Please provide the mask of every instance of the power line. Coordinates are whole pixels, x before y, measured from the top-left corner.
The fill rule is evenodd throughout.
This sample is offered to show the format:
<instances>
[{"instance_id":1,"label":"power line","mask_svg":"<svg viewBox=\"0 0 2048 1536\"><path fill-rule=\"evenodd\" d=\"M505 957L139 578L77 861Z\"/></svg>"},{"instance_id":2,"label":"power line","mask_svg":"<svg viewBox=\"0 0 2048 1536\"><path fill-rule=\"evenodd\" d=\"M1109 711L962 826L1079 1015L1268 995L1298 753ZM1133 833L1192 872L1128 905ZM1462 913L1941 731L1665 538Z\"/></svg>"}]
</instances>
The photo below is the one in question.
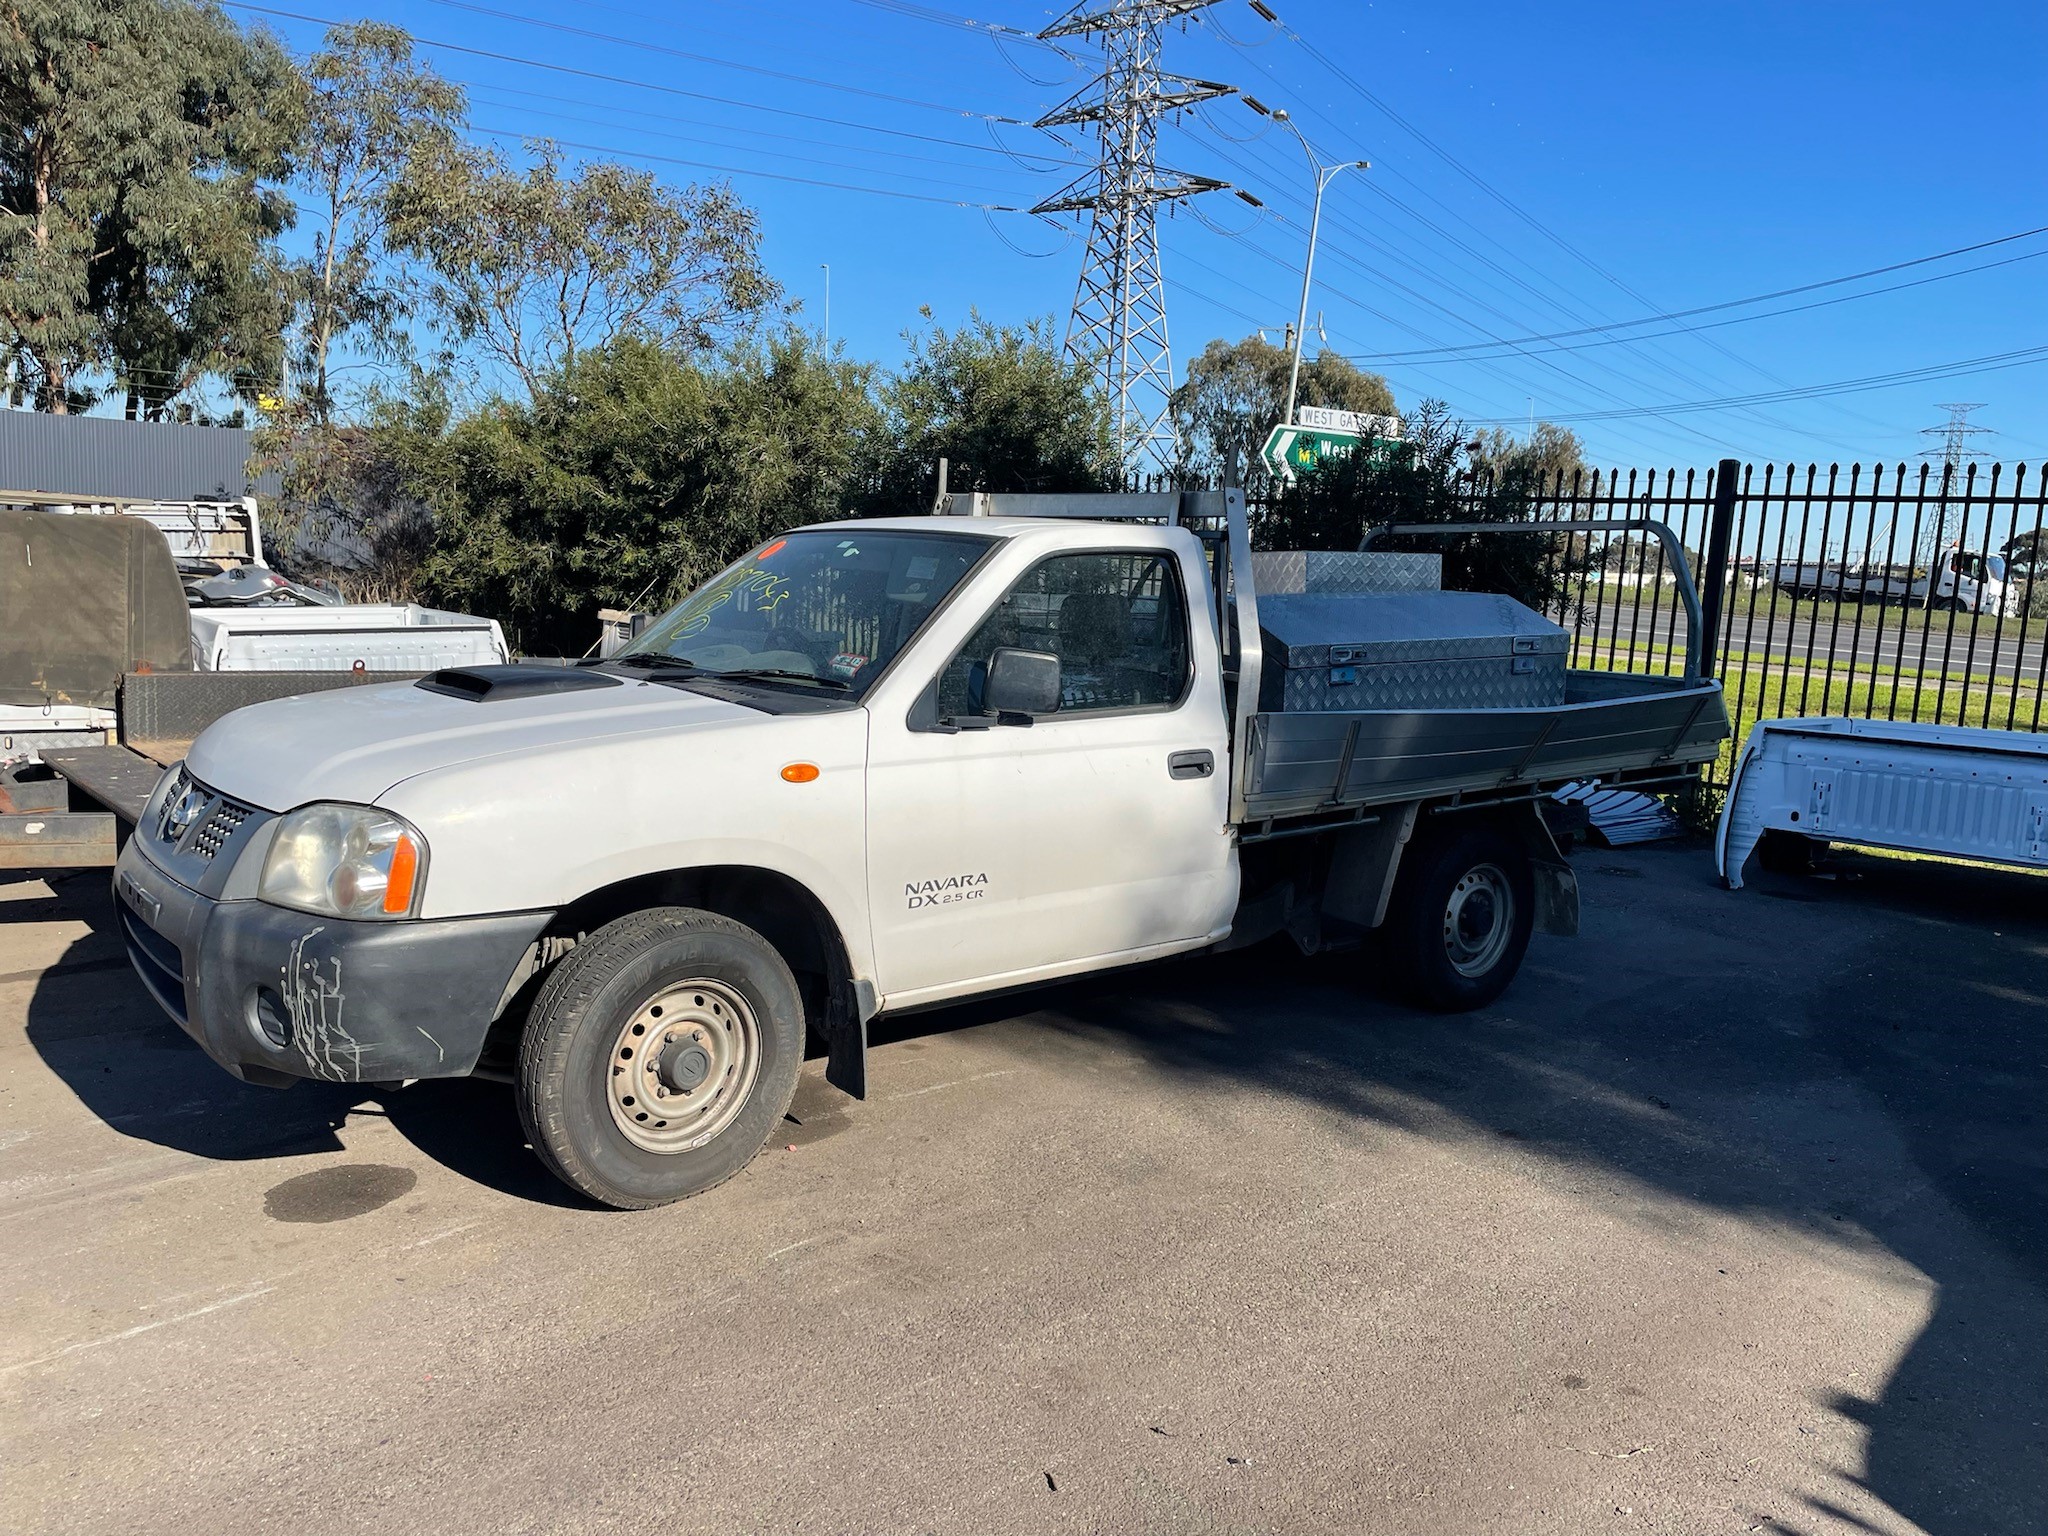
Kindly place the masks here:
<instances>
[{"instance_id":1,"label":"power line","mask_svg":"<svg viewBox=\"0 0 2048 1536\"><path fill-rule=\"evenodd\" d=\"M1326 277L1317 286L1334 297L1389 326L1426 343L1438 343L1440 339L1342 289ZM1270 250L1243 234L1226 234L1222 236L1286 272L1298 274L1299 264ZM1522 394L1525 381L1513 377L1486 359L1474 359L1468 366L1503 383L1516 395ZM1184 253L1176 257L1237 285L1246 292L1260 297L1260 290ZM1616 426L1609 434L1650 449L1650 441ZM1218 306L1257 327L1267 323L1229 305ZM1428 365L1412 365L1405 371L1430 376L1435 372ZM1176 285L1211 303L1218 302L1180 282ZM1284 223L1291 223L1276 210L1268 210L1270 216ZM1455 392L1438 380L1439 393L1446 396ZM1598 390L1612 400L1626 398L1611 391ZM1692 430L1683 423L1673 423L1683 430Z\"/></svg>"},{"instance_id":2,"label":"power line","mask_svg":"<svg viewBox=\"0 0 2048 1536\"><path fill-rule=\"evenodd\" d=\"M710 128L731 133L819 147L839 147L812 135L789 133L624 106L583 97L561 95L498 84L459 80L476 100L477 93L494 93L626 115L655 122ZM850 152L950 167L966 172L986 169L943 157L874 146L844 145ZM1081 162L1027 152L1003 152L1027 174L1040 175L1051 169L1080 166ZM630 125L577 118L538 109L545 116L560 116L569 121L588 121L611 127L626 127ZM486 105L513 107L512 103L485 101ZM959 144L958 148L979 150L985 146ZM661 137L689 138L683 135L656 134ZM1038 168L1025 163L1027 159L1040 162ZM747 149L740 145L723 145L728 148Z\"/></svg>"},{"instance_id":3,"label":"power line","mask_svg":"<svg viewBox=\"0 0 2048 1536\"><path fill-rule=\"evenodd\" d=\"M1967 267L1950 272L1803 304L1637 336L1611 336L1600 339L1539 348L1534 355L1549 352L1581 352L1600 347L1629 344L1652 339L1741 324L1845 304L2047 257L2048 249ZM1399 353L1364 353L1354 355L1354 362L1423 359L1440 362L1468 361L1496 343L1473 343L1434 351ZM1733 305L1719 305L1712 308L1727 308Z\"/></svg>"},{"instance_id":4,"label":"power line","mask_svg":"<svg viewBox=\"0 0 2048 1536\"><path fill-rule=\"evenodd\" d=\"M1426 186L1403 173L1398 166L1380 160L1388 174L1412 187L1417 193L1485 241L1499 248L1515 266L1506 266L1471 245L1396 197L1375 177L1369 181L1369 189L1447 242L1457 247L1542 303L1556 308L1573 319L1586 320L1592 318L1578 303L1576 297L1561 283L1529 265L1524 253L1513 249L1447 204ZM1327 69L1332 71L1426 147L1527 221L1532 217L1507 203L1503 194L1480 181L1477 175L1355 80L1281 22L1261 0L1254 0L1253 9L1292 39ZM1673 377L1708 388L1710 382L1693 370L1682 366L1677 356L1669 347L1654 344L1652 349L1669 361L1664 366ZM1224 40L1283 90L1289 88L1260 61L1252 58L1246 46L1224 33ZM1521 275L1524 269L1567 296L1566 301L1553 298L1540 291ZM1726 348L1708 339L1702 342L1754 372L1764 372L1738 358ZM1757 422L1775 430L1793 430L1788 424L1757 413L1750 413ZM1334 120L1311 105L1317 116L1333 128L1343 131ZM1620 281L1602 268L1599 274L1614 282ZM1784 382L1765 373L1774 382ZM1639 387L1645 387L1638 381L1632 381Z\"/></svg>"},{"instance_id":5,"label":"power line","mask_svg":"<svg viewBox=\"0 0 2048 1536\"><path fill-rule=\"evenodd\" d=\"M563 148L735 175L771 179L790 183L991 212L1024 212L1016 206L866 186L776 172L732 166L645 151L559 139L546 140ZM537 137L525 131L476 127L472 130L482 135L531 143Z\"/></svg>"},{"instance_id":6,"label":"power line","mask_svg":"<svg viewBox=\"0 0 2048 1536\"><path fill-rule=\"evenodd\" d=\"M1545 353L1570 349L1531 347L1504 333L1525 329L1525 323L1452 279L1441 259L1425 266L1431 255L1411 258L1361 229L1340 210L1326 213L1326 221L1357 243L1374 250L1413 273L1427 285L1442 288L1502 323L1500 330L1481 325L1456 310L1393 280L1380 270L1358 261L1340 248L1336 258L1378 278L1384 283L1489 338L1485 342L1459 344L1466 348L1486 349L1487 355L1505 358L1509 352L1539 364L1560 376L1617 401L1625 397L1547 359ZM1659 384L1607 362L1594 364L1630 390L1655 394L1665 392ZM1494 261L1428 220L1423 222L1542 301L1552 302ZM1753 410L1745 413L1762 427L1777 431L1795 431L1790 425ZM1676 367L1663 370L1702 389L1714 389L1716 384ZM1705 442L1717 441L1684 423L1672 423ZM1224 158L1232 164L1242 164L1226 152ZM1451 258L1448 265L1458 269L1463 265ZM1486 285L1486 278L1473 274L1476 281Z\"/></svg>"},{"instance_id":7,"label":"power line","mask_svg":"<svg viewBox=\"0 0 2048 1536\"><path fill-rule=\"evenodd\" d=\"M898 15L968 30L989 37L1034 45L1070 58L1064 50L1029 31L1004 24L986 22L902 0L851 0L851 2Z\"/></svg>"},{"instance_id":8,"label":"power line","mask_svg":"<svg viewBox=\"0 0 2048 1536\"><path fill-rule=\"evenodd\" d=\"M1332 259L1358 270L1383 286L1395 290L1492 340L1511 346L1516 355L1523 356L1569 382L1613 400L1622 401L1628 397L1573 372L1545 356L1506 342L1505 338L1410 285L1401 282L1384 271L1363 263L1340 245L1332 249ZM1361 231L1355 231L1352 238L1373 248L1416 274L1422 280L1438 283L1476 307L1512 324L1512 317L1448 279L1439 271L1427 270ZM1714 446L1719 446L1714 439L1685 423L1672 424ZM1325 219L1338 227L1347 227L1338 215L1326 212ZM1226 161L1239 164L1235 156L1224 153Z\"/></svg>"},{"instance_id":9,"label":"power line","mask_svg":"<svg viewBox=\"0 0 2048 1536\"><path fill-rule=\"evenodd\" d=\"M920 183L996 193L986 188L967 188L957 176L936 176L912 171L800 154L784 150L729 144L690 135L640 128L635 132L657 138L769 157L822 168L871 173ZM548 109L535 114L552 120L615 129L625 125ZM478 127L476 131L497 136L513 136L536 140L549 139L554 136L528 128L514 130ZM729 174L743 175L767 174L750 169L727 168Z\"/></svg>"},{"instance_id":10,"label":"power line","mask_svg":"<svg viewBox=\"0 0 2048 1536\"><path fill-rule=\"evenodd\" d=\"M1260 0L1254 0L1253 8L1319 64L1468 181L1555 246L1630 297L1647 306L1652 301L1619 276L1534 217L1366 87L1361 81L1279 18ZM1782 386L1784 379L1743 357L1711 337L1701 337L1702 343L1738 366Z\"/></svg>"},{"instance_id":11,"label":"power line","mask_svg":"<svg viewBox=\"0 0 2048 1536\"><path fill-rule=\"evenodd\" d=\"M942 113L963 118L1022 125L1021 120L971 110L716 57L656 43L646 39L626 37L506 11L464 0L427 0L430 4L560 33L784 81Z\"/></svg>"},{"instance_id":12,"label":"power line","mask_svg":"<svg viewBox=\"0 0 2048 1536\"><path fill-rule=\"evenodd\" d=\"M1559 341L1718 312L1827 288L1924 265L2047 233L2048 225L1937 253L1841 276L1721 302L1570 330L1513 338L1520 343ZM1823 302L1841 303L2048 256L2048 248L2026 254ZM1773 316L1799 312L1821 305L1805 305L1769 312ZM1378 354L1387 359L1411 354ZM1645 338L1618 338L1623 341Z\"/></svg>"},{"instance_id":13,"label":"power line","mask_svg":"<svg viewBox=\"0 0 2048 1536\"><path fill-rule=\"evenodd\" d=\"M1726 409L1759 401L1793 400L1862 392L1906 384L2006 370L2048 360L2048 344L1970 359L1823 384L1792 387L1756 395L1674 403L1652 408L1583 413L1549 418L1559 422L1608 420L1665 412L1693 412ZM1481 421L1482 425L1509 424L1520 417Z\"/></svg>"},{"instance_id":14,"label":"power line","mask_svg":"<svg viewBox=\"0 0 2048 1536\"><path fill-rule=\"evenodd\" d=\"M608 73L469 45L413 35L412 43L439 51L677 97L815 123L987 154L1010 153L998 146L980 144L735 98L730 98L630 76ZM329 28L349 24L335 19L250 3L246 0L220 0L227 8ZM986 121L1017 125L1016 119L990 118Z\"/></svg>"}]
</instances>

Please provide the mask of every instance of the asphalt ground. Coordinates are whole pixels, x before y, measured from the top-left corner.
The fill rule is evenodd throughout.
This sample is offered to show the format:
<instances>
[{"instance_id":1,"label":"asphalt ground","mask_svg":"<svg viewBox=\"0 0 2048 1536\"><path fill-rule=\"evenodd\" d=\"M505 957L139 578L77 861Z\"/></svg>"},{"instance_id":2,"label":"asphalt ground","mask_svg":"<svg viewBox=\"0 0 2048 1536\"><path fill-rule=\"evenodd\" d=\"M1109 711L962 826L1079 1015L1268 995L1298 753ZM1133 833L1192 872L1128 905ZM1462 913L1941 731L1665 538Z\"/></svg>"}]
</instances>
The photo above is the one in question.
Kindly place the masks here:
<instances>
[{"instance_id":1,"label":"asphalt ground","mask_svg":"<svg viewBox=\"0 0 2048 1536\"><path fill-rule=\"evenodd\" d=\"M0 1531L29 1532L771 1532L2038 1533L2048 1529L2048 882L1985 870L1851 858L1831 877L1718 890L1699 847L1580 852L1586 933L1539 941L1503 1004L1472 1018L1424 1017L1381 998L1359 958L1301 961L1278 949L1188 961L884 1026L863 1105L807 1076L793 1119L746 1174L693 1203L633 1216L577 1208L525 1151L507 1089L482 1083L425 1084L386 1095L305 1084L283 1095L233 1083L158 1015L120 960L103 873L0 883Z\"/></svg>"}]
</instances>

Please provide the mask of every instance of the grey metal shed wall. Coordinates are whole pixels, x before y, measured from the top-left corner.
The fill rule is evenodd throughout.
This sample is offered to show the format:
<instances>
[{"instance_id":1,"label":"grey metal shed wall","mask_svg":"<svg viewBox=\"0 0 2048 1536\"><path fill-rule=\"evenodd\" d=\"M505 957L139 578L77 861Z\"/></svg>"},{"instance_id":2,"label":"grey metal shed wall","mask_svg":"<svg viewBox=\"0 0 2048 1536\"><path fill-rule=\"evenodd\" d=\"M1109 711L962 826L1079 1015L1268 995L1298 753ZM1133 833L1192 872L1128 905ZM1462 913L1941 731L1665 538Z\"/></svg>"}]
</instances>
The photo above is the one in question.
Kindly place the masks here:
<instances>
[{"instance_id":1,"label":"grey metal shed wall","mask_svg":"<svg viewBox=\"0 0 2048 1536\"><path fill-rule=\"evenodd\" d=\"M247 430L0 410L0 498L73 499L84 502L236 500L251 492L275 492L274 475L253 481L247 470L253 435Z\"/></svg>"}]
</instances>

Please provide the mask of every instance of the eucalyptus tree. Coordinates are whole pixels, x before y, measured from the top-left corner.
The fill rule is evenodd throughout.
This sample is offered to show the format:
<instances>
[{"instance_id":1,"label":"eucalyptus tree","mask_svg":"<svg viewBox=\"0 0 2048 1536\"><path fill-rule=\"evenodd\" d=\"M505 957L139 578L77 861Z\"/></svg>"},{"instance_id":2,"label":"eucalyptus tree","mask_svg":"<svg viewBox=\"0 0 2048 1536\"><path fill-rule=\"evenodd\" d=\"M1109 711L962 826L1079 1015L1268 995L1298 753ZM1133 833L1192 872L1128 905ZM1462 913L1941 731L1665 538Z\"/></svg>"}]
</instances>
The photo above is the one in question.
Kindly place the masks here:
<instances>
[{"instance_id":1,"label":"eucalyptus tree","mask_svg":"<svg viewBox=\"0 0 2048 1536\"><path fill-rule=\"evenodd\" d=\"M302 69L308 122L296 169L312 234L312 254L293 265L294 289L303 312L293 348L304 395L314 417L325 421L334 409L330 372L336 345L350 340L389 361L403 350L411 296L387 237L403 185L425 165L439 165L455 150L466 113L465 92L415 57L410 35L387 22L362 21L332 28Z\"/></svg>"},{"instance_id":2,"label":"eucalyptus tree","mask_svg":"<svg viewBox=\"0 0 2048 1536\"><path fill-rule=\"evenodd\" d=\"M645 171L601 160L570 167L554 144L535 141L523 166L492 149L453 144L434 159L419 158L395 192L392 242L425 266L428 297L452 340L473 345L497 368L519 379L530 399L586 352L630 336L687 354L734 339L774 306L781 290L761 265L758 216L727 184L669 186Z\"/></svg>"},{"instance_id":3,"label":"eucalyptus tree","mask_svg":"<svg viewBox=\"0 0 2048 1536\"><path fill-rule=\"evenodd\" d=\"M275 243L293 215L280 186L303 121L297 76L274 39L236 27L215 6L185 0L0 0L0 333L15 397L56 413L91 406L109 377L133 414L159 414L208 375L226 377L245 393L276 372L284 312Z\"/></svg>"},{"instance_id":4,"label":"eucalyptus tree","mask_svg":"<svg viewBox=\"0 0 2048 1536\"><path fill-rule=\"evenodd\" d=\"M1171 404L1181 445L1180 470L1213 477L1221 474L1233 452L1245 473L1284 412L1293 353L1255 334L1235 343L1214 339L1189 363L1184 383L1174 392ZM1387 416L1395 413L1394 397L1384 377L1361 369L1348 358L1328 349L1303 359L1297 403Z\"/></svg>"}]
</instances>

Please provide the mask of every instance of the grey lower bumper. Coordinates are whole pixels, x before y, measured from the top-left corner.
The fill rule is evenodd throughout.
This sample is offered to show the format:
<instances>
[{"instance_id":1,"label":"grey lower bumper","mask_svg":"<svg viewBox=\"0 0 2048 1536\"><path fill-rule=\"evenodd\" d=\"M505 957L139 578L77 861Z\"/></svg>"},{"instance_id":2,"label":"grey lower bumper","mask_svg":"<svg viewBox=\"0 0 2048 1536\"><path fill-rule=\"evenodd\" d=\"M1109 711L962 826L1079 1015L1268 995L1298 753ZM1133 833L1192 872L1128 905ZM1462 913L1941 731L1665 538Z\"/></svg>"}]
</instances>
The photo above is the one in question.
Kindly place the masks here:
<instances>
[{"instance_id":1,"label":"grey lower bumper","mask_svg":"<svg viewBox=\"0 0 2048 1536\"><path fill-rule=\"evenodd\" d=\"M131 962L154 998L216 1061L243 1080L281 1087L296 1078L352 1082L466 1075L473 1069L507 984L551 914L545 912L431 921L361 922L316 917L255 901L213 901L163 874L131 841L116 865L115 900Z\"/></svg>"}]
</instances>

